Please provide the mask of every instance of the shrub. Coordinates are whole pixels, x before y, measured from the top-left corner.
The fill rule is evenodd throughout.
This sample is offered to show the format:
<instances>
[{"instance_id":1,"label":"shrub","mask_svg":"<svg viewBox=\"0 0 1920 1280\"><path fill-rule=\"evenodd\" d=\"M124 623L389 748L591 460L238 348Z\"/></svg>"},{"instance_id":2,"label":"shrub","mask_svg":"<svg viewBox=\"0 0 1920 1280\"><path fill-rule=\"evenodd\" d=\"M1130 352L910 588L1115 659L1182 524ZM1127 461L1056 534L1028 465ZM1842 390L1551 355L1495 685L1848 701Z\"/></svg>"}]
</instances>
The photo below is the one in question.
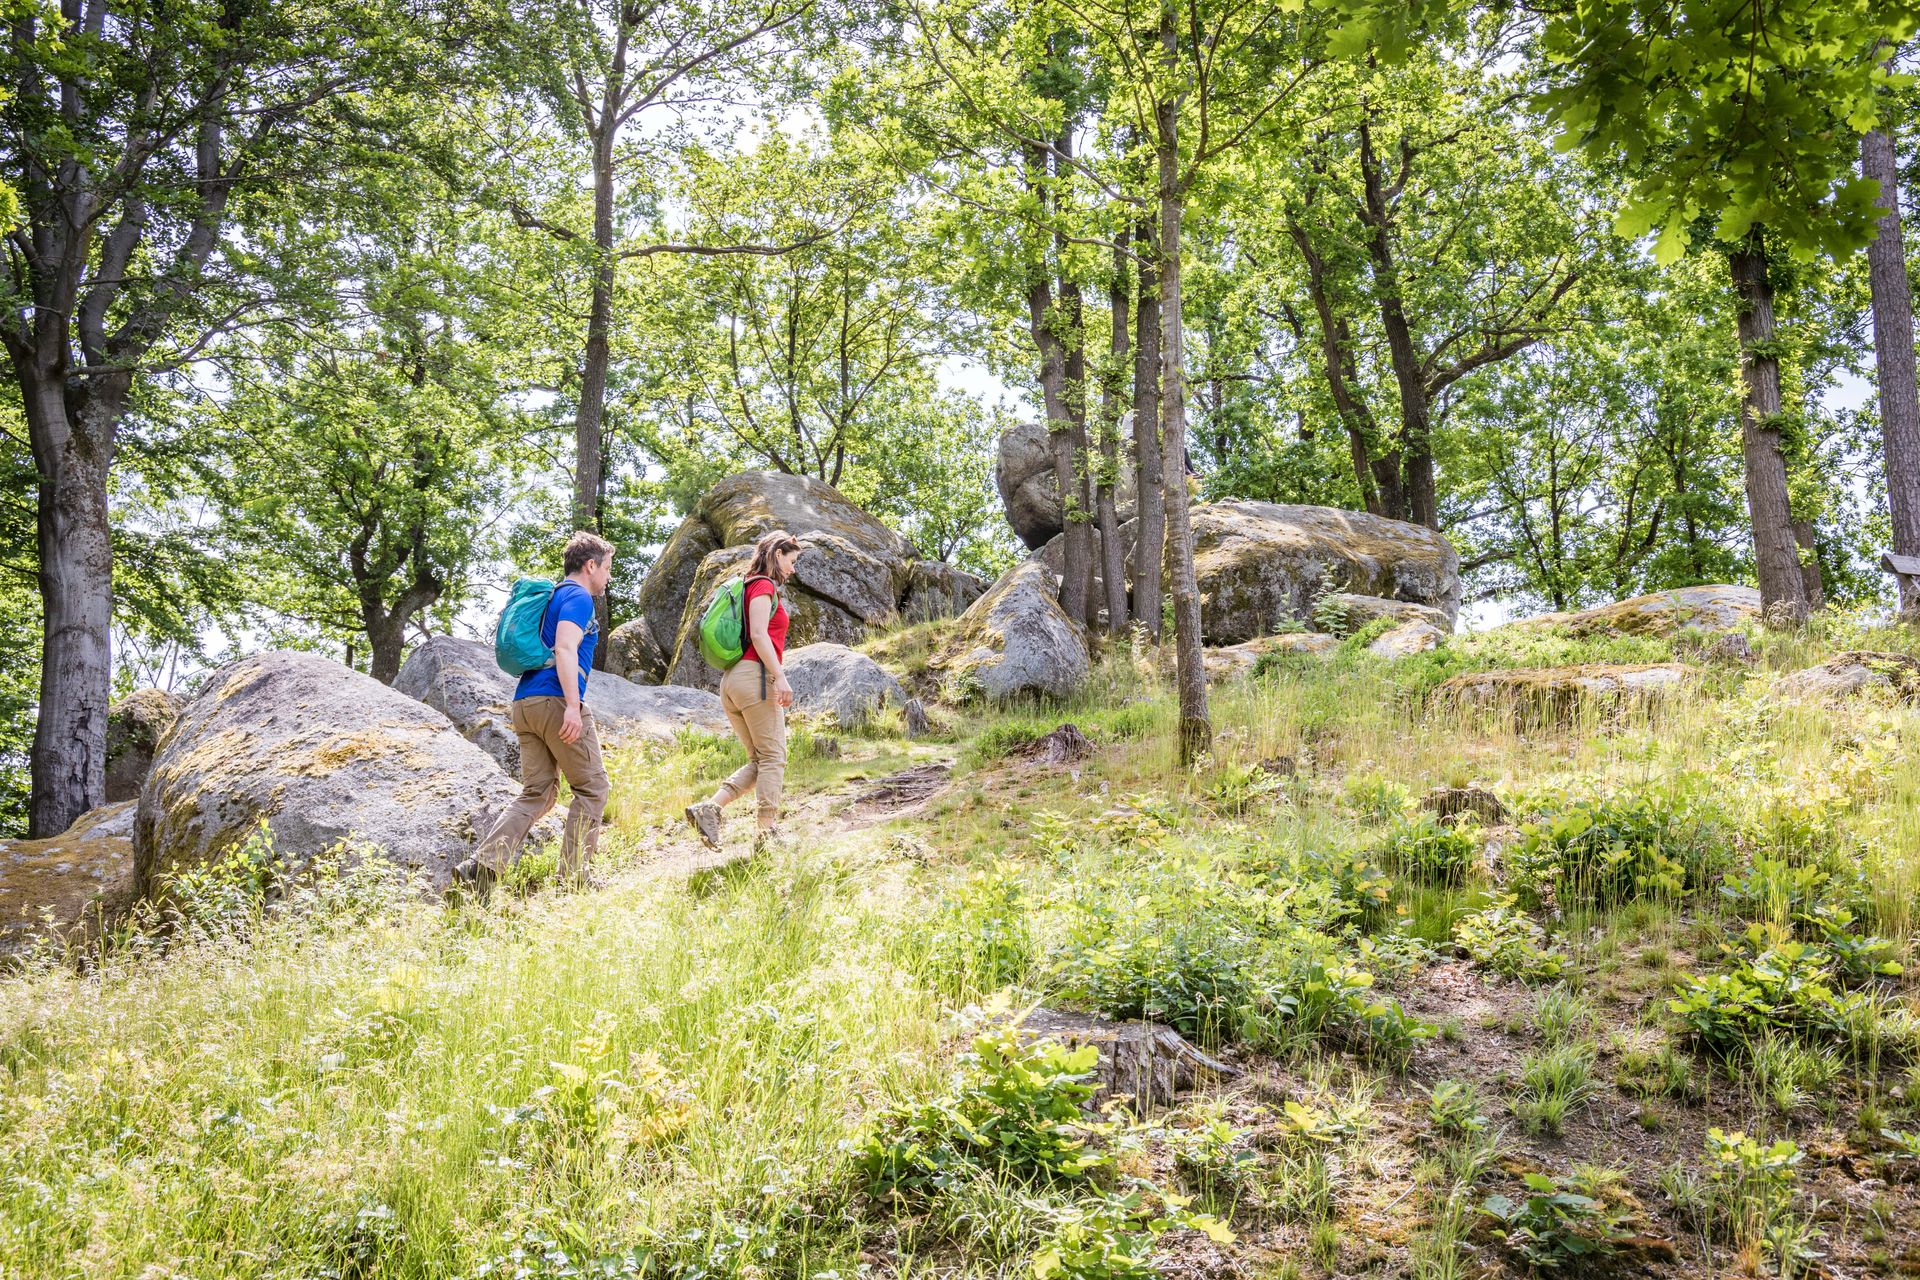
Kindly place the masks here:
<instances>
[{"instance_id":1,"label":"shrub","mask_svg":"<svg viewBox=\"0 0 1920 1280\"><path fill-rule=\"evenodd\" d=\"M1111 1161L1104 1153L1088 1147L1079 1109L1096 1091L1090 1080L1098 1057L1093 1045L1070 1050L1049 1039L1023 1044L1015 1028L1004 1026L975 1038L970 1052L962 1055L952 1087L945 1095L917 1105L887 1108L859 1151L858 1165L874 1189L924 1192L948 1189L984 1172L1050 1180L1078 1180Z\"/></svg>"},{"instance_id":2,"label":"shrub","mask_svg":"<svg viewBox=\"0 0 1920 1280\"><path fill-rule=\"evenodd\" d=\"M1150 1280L1160 1274L1153 1258L1160 1238L1175 1227L1200 1230L1219 1243L1232 1243L1236 1237L1221 1222L1209 1216L1188 1211L1184 1198L1158 1192L1144 1183L1133 1180L1128 1187L1044 1208L1053 1230L1050 1241L1034 1259L1030 1273L1034 1280Z\"/></svg>"},{"instance_id":3,"label":"shrub","mask_svg":"<svg viewBox=\"0 0 1920 1280\"><path fill-rule=\"evenodd\" d=\"M1836 978L1834 957L1822 946L1790 940L1765 942L1769 935L1762 926L1752 926L1733 947L1734 964L1728 971L1703 977L1684 976L1668 1006L1695 1042L1723 1058L1746 1050L1771 1028L1818 1042L1849 1045L1857 1056L1880 1049L1885 1007L1871 992L1845 991Z\"/></svg>"},{"instance_id":4,"label":"shrub","mask_svg":"<svg viewBox=\"0 0 1920 1280\"><path fill-rule=\"evenodd\" d=\"M1543 816L1523 824L1508 857L1522 891L1538 896L1550 891L1565 905L1610 906L1641 897L1671 896L1701 882L1704 872L1723 855L1726 843L1717 818L1667 795L1615 795L1602 798L1552 797Z\"/></svg>"},{"instance_id":5,"label":"shrub","mask_svg":"<svg viewBox=\"0 0 1920 1280\"><path fill-rule=\"evenodd\" d=\"M1464 883L1475 871L1479 858L1480 838L1476 823L1469 814L1450 821L1428 811L1398 817L1389 828L1380 847L1381 856L1403 874L1423 883L1457 886Z\"/></svg>"},{"instance_id":6,"label":"shrub","mask_svg":"<svg viewBox=\"0 0 1920 1280\"><path fill-rule=\"evenodd\" d=\"M1544 931L1524 912L1515 908L1516 897L1510 894L1499 897L1489 907L1465 915L1455 923L1453 933L1457 945L1477 963L1500 974L1529 982L1555 981L1563 975L1567 966L1563 957L1546 946Z\"/></svg>"}]
</instances>

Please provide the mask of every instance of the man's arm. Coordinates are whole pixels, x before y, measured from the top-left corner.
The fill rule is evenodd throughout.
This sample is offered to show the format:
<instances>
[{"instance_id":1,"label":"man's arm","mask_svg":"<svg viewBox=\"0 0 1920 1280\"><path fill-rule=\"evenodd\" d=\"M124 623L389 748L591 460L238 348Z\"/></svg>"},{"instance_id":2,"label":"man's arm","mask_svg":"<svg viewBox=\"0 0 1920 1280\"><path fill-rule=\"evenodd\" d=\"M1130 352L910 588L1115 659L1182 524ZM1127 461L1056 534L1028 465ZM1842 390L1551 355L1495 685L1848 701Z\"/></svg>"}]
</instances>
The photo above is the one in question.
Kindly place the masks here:
<instances>
[{"instance_id":1,"label":"man's arm","mask_svg":"<svg viewBox=\"0 0 1920 1280\"><path fill-rule=\"evenodd\" d=\"M572 743L579 738L583 730L581 707L579 697L579 645L584 635L584 629L571 621L562 620L557 623L554 649L555 667L565 704L565 710L559 734L563 742Z\"/></svg>"}]
</instances>

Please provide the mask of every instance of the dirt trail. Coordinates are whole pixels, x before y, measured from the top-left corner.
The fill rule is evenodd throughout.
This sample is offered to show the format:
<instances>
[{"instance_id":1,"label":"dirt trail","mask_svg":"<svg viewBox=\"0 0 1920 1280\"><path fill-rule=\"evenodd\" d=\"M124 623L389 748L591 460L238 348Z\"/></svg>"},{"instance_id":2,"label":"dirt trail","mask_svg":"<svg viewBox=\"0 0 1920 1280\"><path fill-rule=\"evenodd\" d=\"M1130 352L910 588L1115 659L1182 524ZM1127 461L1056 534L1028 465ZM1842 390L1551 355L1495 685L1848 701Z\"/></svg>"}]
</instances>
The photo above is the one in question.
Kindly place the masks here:
<instances>
[{"instance_id":1,"label":"dirt trail","mask_svg":"<svg viewBox=\"0 0 1920 1280\"><path fill-rule=\"evenodd\" d=\"M937 757L880 778L852 778L820 791L788 797L781 825L794 837L862 830L896 818L917 816L948 785L955 761L952 757ZM624 865L608 877L607 889L622 889L666 878L687 878L741 863L751 856L755 830L751 806L743 802L728 812L720 850L707 849L684 823L677 822L650 829L641 847L652 854Z\"/></svg>"}]
</instances>

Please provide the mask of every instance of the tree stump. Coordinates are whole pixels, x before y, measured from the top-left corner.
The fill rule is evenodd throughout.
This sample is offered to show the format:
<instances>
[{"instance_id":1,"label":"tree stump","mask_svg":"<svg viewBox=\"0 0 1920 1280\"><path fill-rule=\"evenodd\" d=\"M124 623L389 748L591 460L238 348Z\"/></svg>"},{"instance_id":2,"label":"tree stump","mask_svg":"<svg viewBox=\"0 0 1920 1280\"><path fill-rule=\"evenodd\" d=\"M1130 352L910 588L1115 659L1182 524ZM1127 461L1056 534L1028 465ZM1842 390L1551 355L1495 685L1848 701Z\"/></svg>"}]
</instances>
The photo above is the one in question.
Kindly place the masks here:
<instances>
[{"instance_id":1,"label":"tree stump","mask_svg":"<svg viewBox=\"0 0 1920 1280\"><path fill-rule=\"evenodd\" d=\"M1026 1042L1051 1038L1071 1048L1092 1045L1098 1051L1096 1106L1116 1097L1130 1101L1139 1112L1171 1104L1177 1094L1207 1080L1236 1079L1242 1070L1207 1055L1170 1028L1139 1020L1117 1021L1092 1015L1040 1008L1030 1011L1019 1023L1019 1036Z\"/></svg>"}]
</instances>

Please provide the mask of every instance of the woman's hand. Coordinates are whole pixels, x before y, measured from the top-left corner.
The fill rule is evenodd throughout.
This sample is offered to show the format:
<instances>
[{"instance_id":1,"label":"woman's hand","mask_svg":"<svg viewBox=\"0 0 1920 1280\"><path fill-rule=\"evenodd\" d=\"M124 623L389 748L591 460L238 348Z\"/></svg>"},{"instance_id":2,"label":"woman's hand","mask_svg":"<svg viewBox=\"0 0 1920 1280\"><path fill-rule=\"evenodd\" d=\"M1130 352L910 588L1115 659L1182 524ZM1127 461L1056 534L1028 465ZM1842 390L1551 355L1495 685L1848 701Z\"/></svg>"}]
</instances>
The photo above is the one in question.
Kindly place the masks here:
<instances>
[{"instance_id":1,"label":"woman's hand","mask_svg":"<svg viewBox=\"0 0 1920 1280\"><path fill-rule=\"evenodd\" d=\"M794 701L794 690L783 673L776 678L773 691L774 700L780 708L790 708Z\"/></svg>"}]
</instances>

